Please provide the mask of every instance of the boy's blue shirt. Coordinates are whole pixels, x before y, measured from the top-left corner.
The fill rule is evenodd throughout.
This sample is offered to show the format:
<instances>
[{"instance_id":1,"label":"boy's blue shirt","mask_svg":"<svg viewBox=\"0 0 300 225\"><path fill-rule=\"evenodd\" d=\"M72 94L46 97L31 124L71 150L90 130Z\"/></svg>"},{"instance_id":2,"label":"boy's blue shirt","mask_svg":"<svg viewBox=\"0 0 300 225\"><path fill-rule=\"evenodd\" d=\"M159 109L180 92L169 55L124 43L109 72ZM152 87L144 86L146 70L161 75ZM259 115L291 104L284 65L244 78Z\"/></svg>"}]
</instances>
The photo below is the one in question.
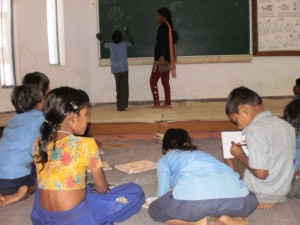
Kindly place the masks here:
<instances>
[{"instance_id":1,"label":"boy's blue shirt","mask_svg":"<svg viewBox=\"0 0 300 225\"><path fill-rule=\"evenodd\" d=\"M31 168L29 164L33 161L32 154L32 147L34 142L36 138L40 136L40 127L44 120L43 112L36 110L32 110L30 111L14 115L8 122L3 131L3 135L0 141L0 178L5 179L14 179L29 175L31 171Z\"/></svg>"},{"instance_id":2,"label":"boy's blue shirt","mask_svg":"<svg viewBox=\"0 0 300 225\"><path fill-rule=\"evenodd\" d=\"M104 45L105 48L109 48L110 50L111 71L111 73L120 73L128 71L128 63L127 52L127 48L132 46L133 45L129 42L125 42L123 41L117 44L116 44L112 42L105 42Z\"/></svg>"}]
</instances>

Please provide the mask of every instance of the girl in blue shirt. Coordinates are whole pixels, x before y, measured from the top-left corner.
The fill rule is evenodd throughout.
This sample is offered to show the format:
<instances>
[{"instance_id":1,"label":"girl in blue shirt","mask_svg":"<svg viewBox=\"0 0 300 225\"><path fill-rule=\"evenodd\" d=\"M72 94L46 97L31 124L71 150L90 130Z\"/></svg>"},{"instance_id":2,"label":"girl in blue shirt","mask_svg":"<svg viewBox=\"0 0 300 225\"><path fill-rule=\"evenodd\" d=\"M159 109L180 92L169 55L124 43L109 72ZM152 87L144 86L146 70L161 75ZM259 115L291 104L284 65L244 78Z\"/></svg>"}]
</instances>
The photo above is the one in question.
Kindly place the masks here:
<instances>
[{"instance_id":1,"label":"girl in blue shirt","mask_svg":"<svg viewBox=\"0 0 300 225\"><path fill-rule=\"evenodd\" d=\"M247 224L246 217L252 213L256 207L258 203L254 194L248 191L243 181L239 180L239 175L230 168L212 156L199 150L192 144L188 134L184 129L170 129L165 132L163 143L163 155L159 160L157 165L158 181L158 190L157 194L159 198L150 204L149 209L149 213L153 220L170 224L207 224L210 216L226 225L239 224Z\"/></svg>"},{"instance_id":2,"label":"girl in blue shirt","mask_svg":"<svg viewBox=\"0 0 300 225\"><path fill-rule=\"evenodd\" d=\"M17 114L10 119L4 129L2 137L0 141L0 206L4 206L21 200L34 192L34 188L35 170L31 168L32 158L31 154L33 142L40 134L40 127L44 120L44 117L42 111L44 103L44 98L49 90L50 82L47 76L40 72L33 72L31 73L27 73L23 78L22 83L23 85L14 88L11 98Z\"/></svg>"},{"instance_id":3,"label":"girl in blue shirt","mask_svg":"<svg viewBox=\"0 0 300 225\"><path fill-rule=\"evenodd\" d=\"M23 85L15 87L12 93L12 102L16 110L16 114L10 119L4 129L2 137L0 141L0 206L4 206L21 200L30 194L34 189L34 183L35 175L30 165L33 162L31 153L34 140L40 135L39 129L44 119L42 108L43 95L40 89L33 85Z\"/></svg>"}]
</instances>

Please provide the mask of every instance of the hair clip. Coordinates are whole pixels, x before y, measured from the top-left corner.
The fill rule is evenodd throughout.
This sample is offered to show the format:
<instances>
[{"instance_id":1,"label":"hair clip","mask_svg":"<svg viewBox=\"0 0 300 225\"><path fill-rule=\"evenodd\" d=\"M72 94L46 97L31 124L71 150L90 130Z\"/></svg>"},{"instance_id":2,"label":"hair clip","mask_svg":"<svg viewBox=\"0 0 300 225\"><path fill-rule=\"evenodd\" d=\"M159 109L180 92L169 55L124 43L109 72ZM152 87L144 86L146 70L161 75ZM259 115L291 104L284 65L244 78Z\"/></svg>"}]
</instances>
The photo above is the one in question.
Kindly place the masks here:
<instances>
[{"instance_id":1,"label":"hair clip","mask_svg":"<svg viewBox=\"0 0 300 225\"><path fill-rule=\"evenodd\" d=\"M48 120L44 120L45 123L49 123L49 121Z\"/></svg>"},{"instance_id":2,"label":"hair clip","mask_svg":"<svg viewBox=\"0 0 300 225\"><path fill-rule=\"evenodd\" d=\"M70 103L73 108L73 109L77 109L78 107L72 100Z\"/></svg>"}]
</instances>

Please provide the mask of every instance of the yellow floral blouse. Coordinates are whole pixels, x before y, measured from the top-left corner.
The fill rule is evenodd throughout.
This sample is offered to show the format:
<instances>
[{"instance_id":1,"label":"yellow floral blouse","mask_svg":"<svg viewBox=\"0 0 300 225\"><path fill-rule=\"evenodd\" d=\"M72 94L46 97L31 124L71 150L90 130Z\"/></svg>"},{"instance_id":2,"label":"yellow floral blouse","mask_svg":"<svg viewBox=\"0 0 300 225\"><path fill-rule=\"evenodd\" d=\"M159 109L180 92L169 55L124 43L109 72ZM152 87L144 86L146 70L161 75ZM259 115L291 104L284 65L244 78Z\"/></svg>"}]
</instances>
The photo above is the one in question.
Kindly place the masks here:
<instances>
[{"instance_id":1,"label":"yellow floral blouse","mask_svg":"<svg viewBox=\"0 0 300 225\"><path fill-rule=\"evenodd\" d=\"M48 162L44 164L44 169L41 163L36 162L39 161L38 140L35 141L33 149L34 161L36 166L38 186L40 189L55 190L72 190L85 188L86 172L87 169L94 170L102 167L102 162L99 154L98 147L94 139L95 138L79 137L71 135L57 141L54 150L53 148L53 144L48 145Z\"/></svg>"}]
</instances>

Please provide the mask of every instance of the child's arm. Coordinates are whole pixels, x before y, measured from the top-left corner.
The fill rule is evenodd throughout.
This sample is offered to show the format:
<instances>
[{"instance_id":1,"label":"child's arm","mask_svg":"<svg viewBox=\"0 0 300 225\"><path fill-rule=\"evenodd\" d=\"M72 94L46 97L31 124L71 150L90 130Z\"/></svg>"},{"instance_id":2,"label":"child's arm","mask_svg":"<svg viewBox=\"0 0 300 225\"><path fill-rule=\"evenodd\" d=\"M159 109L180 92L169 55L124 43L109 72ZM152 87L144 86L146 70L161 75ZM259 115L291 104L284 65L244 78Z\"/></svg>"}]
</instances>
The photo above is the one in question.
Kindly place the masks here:
<instances>
[{"instance_id":1,"label":"child's arm","mask_svg":"<svg viewBox=\"0 0 300 225\"><path fill-rule=\"evenodd\" d=\"M101 168L93 170L91 170L92 177L95 184L96 192L102 194L107 192L108 190L108 183L107 183L105 175L103 170L102 167Z\"/></svg>"},{"instance_id":2,"label":"child's arm","mask_svg":"<svg viewBox=\"0 0 300 225\"><path fill-rule=\"evenodd\" d=\"M124 31L127 36L128 39L131 44L134 45L134 42L131 35L130 34L129 29L126 27L124 27Z\"/></svg>"},{"instance_id":3,"label":"child's arm","mask_svg":"<svg viewBox=\"0 0 300 225\"><path fill-rule=\"evenodd\" d=\"M231 142L232 144L230 153L241 162L252 174L258 178L263 180L266 179L269 174L268 175L268 170L256 169L251 168L249 165L249 159L248 157L243 150L241 146L236 144L233 142Z\"/></svg>"},{"instance_id":4,"label":"child's arm","mask_svg":"<svg viewBox=\"0 0 300 225\"><path fill-rule=\"evenodd\" d=\"M160 197L169 191L171 187L170 177L164 164L162 161L163 160L159 160L157 164L157 169L158 183L157 196Z\"/></svg>"},{"instance_id":5,"label":"child's arm","mask_svg":"<svg viewBox=\"0 0 300 225\"><path fill-rule=\"evenodd\" d=\"M105 45L103 44L105 43L101 34L102 33L98 33L97 32L96 37L100 42L101 45Z\"/></svg>"}]
</instances>

